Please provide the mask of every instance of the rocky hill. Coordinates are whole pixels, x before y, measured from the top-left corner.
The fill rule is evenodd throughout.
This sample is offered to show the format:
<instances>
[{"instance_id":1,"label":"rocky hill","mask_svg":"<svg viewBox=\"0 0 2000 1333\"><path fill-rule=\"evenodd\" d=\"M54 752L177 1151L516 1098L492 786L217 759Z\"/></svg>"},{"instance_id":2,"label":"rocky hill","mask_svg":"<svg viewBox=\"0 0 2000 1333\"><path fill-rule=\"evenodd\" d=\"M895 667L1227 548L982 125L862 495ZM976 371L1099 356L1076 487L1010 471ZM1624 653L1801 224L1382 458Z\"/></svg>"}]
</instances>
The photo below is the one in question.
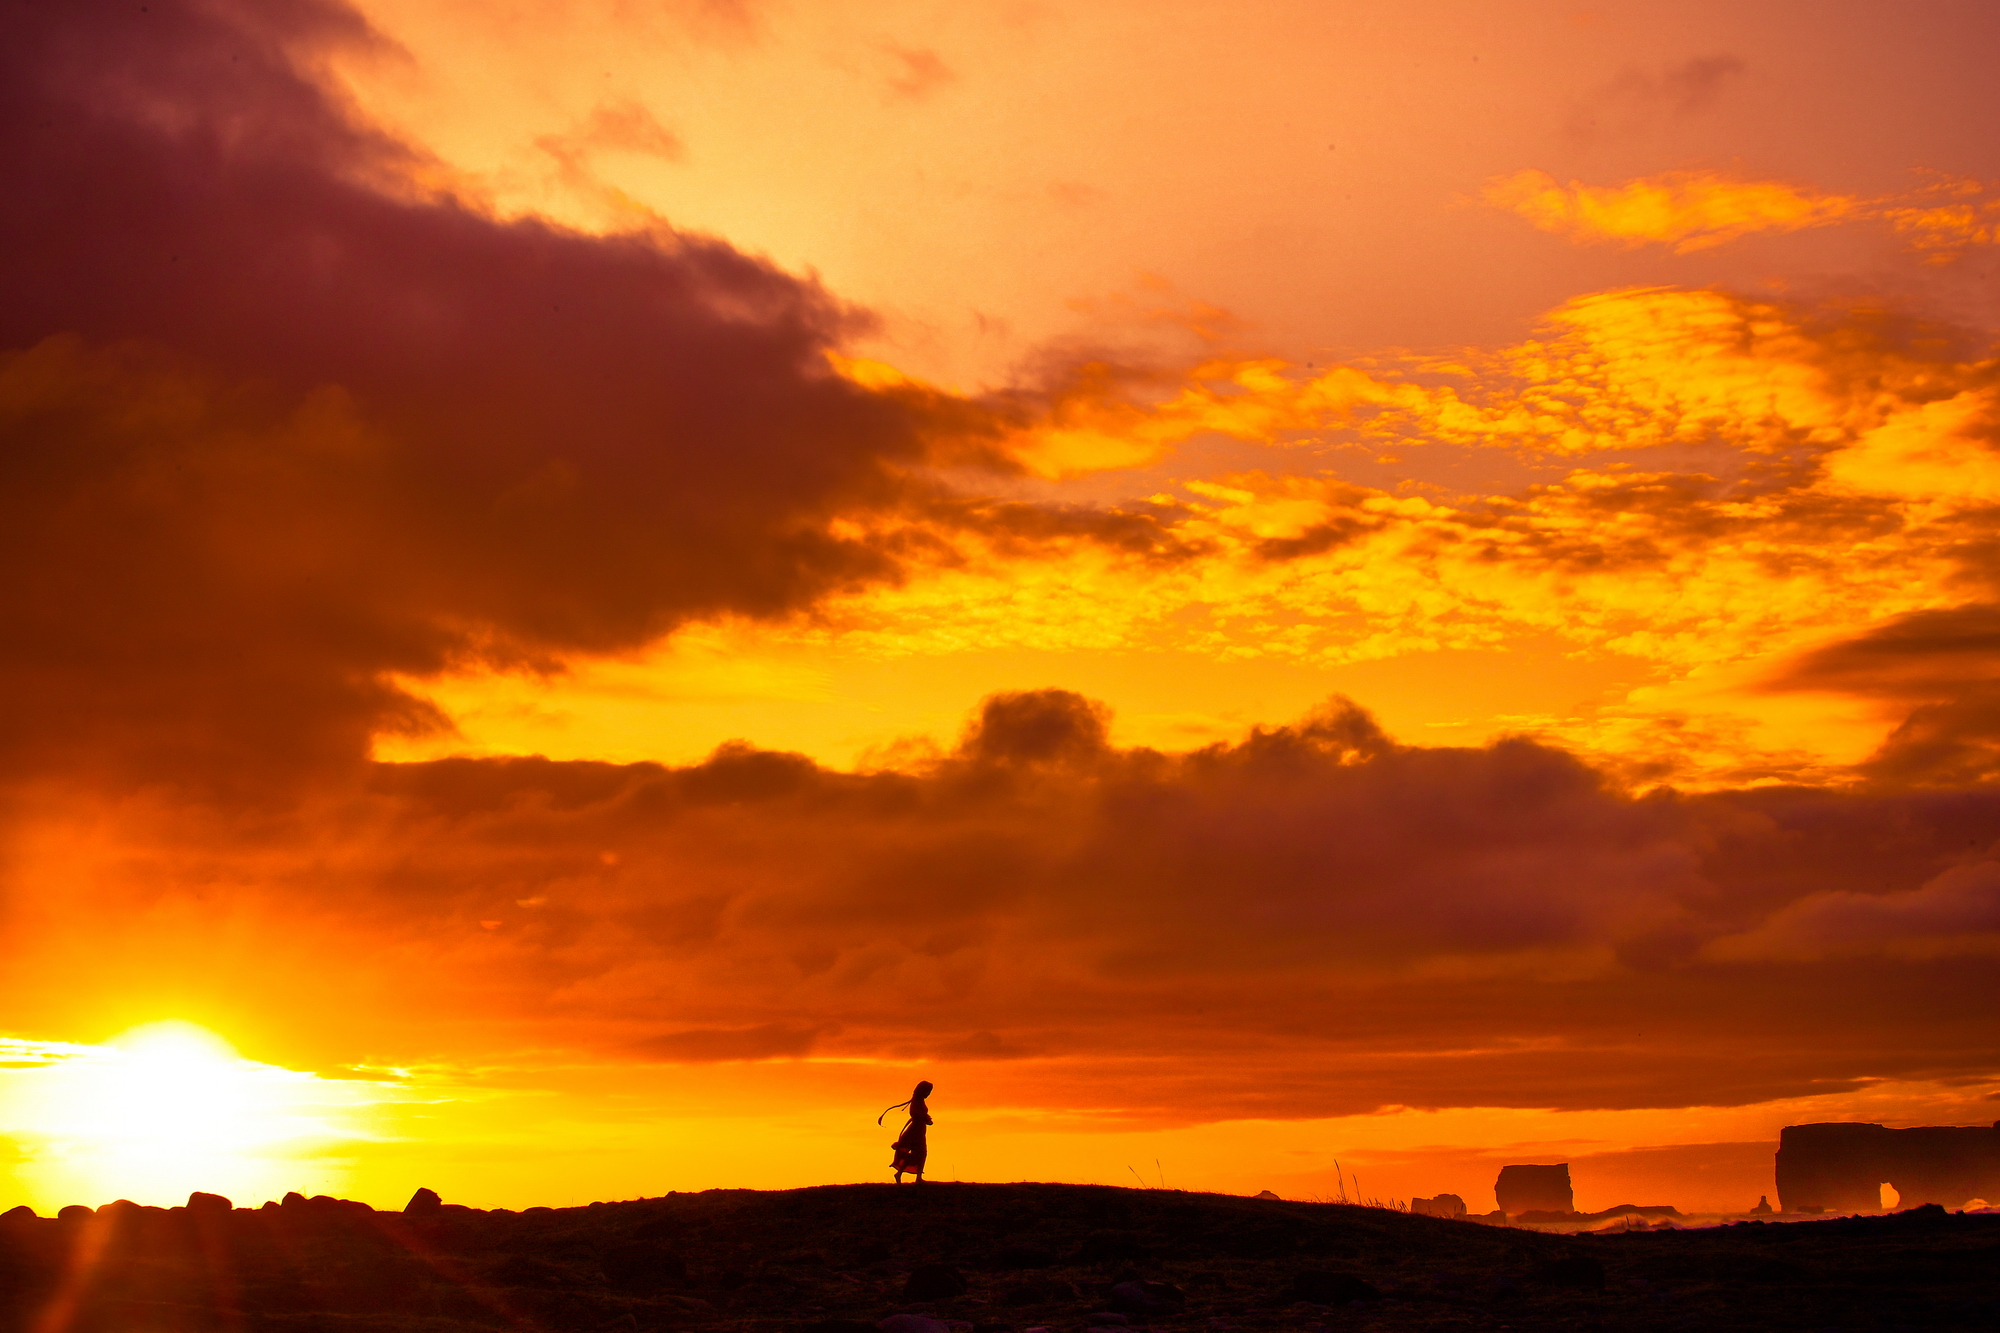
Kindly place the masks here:
<instances>
[{"instance_id":1,"label":"rocky hill","mask_svg":"<svg viewBox=\"0 0 2000 1333\"><path fill-rule=\"evenodd\" d=\"M322 1197L240 1210L211 1195L172 1210L121 1203L39 1219L20 1208L0 1219L0 1323L24 1333L253 1333L260 1331L688 1330L692 1333L1112 1333L1141 1328L1173 1333L1334 1333L1348 1329L1992 1328L2000 1324L2000 1217L1923 1209L1890 1217L1572 1236L1342 1205L1088 1186L927 1184L825 1187L783 1192L717 1191L561 1209L475 1211L421 1196L407 1213Z\"/></svg>"}]
</instances>

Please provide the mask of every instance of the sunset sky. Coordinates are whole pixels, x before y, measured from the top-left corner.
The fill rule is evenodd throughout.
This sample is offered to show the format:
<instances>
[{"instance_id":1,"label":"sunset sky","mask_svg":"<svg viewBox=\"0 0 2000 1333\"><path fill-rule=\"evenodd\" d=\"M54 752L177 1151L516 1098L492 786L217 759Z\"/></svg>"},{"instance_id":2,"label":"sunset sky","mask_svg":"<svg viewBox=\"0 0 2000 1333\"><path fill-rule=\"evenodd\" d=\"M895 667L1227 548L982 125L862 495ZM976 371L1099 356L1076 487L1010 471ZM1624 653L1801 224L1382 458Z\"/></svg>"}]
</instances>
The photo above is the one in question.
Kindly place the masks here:
<instances>
[{"instance_id":1,"label":"sunset sky","mask_svg":"<svg viewBox=\"0 0 2000 1333\"><path fill-rule=\"evenodd\" d=\"M1092 1181L1304 1196L1457 1193L1482 1212L1507 1161L1571 1161L1580 1203L1743 1209L1771 1187L1776 1131L1807 1120L1976 1125L2000 1118L2000 89L2000 12L1988 0L1225 4L731 0L9 0L0 57L0 1206L328 1192L398 1206L419 1184L483 1207L888 1178L878 1110L932 1079L935 1179Z\"/></svg>"}]
</instances>

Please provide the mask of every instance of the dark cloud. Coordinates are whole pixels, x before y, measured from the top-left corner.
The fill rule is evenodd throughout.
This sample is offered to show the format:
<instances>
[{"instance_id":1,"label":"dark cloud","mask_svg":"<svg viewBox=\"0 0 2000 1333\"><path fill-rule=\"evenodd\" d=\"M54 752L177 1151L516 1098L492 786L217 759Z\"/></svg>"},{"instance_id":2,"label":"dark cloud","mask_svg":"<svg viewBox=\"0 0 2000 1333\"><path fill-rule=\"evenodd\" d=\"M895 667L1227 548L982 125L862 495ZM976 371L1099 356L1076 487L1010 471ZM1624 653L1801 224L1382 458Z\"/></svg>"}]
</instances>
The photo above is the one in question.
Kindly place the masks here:
<instances>
[{"instance_id":1,"label":"dark cloud","mask_svg":"<svg viewBox=\"0 0 2000 1333\"><path fill-rule=\"evenodd\" d=\"M956 1060L955 1080L1002 1104L1076 1104L1156 1117L1340 1114L1390 1105L1655 1106L1734 1104L1823 1093L1886 1078L1992 1078L1996 1031L1990 996L2000 793L1775 788L1634 797L1571 755L1522 739L1470 750L1400 746L1339 699L1296 724L1178 757L1109 743L1102 705L1054 689L993 697L954 748L908 771L836 773L797 756L733 745L690 767L502 759L377 766L370 792L259 825L182 811L117 856L124 886L78 910L67 986L90 990L103 968L140 994L171 984L224 1012L277 988L301 1001L281 1021L350 1060L357 1045L403 1062L440 1047L565 1050L600 1059L886 1058ZM197 921L271 922L227 931L168 924L132 903L200 899Z\"/></svg>"},{"instance_id":2,"label":"dark cloud","mask_svg":"<svg viewBox=\"0 0 2000 1333\"><path fill-rule=\"evenodd\" d=\"M0 331L6 532L9 697L34 701L12 724L18 744L39 739L38 763L115 740L136 772L171 781L262 755L264 770L363 754L369 730L442 725L386 681L461 661L530 662L645 643L693 615L784 616L833 591L896 576L898 555L872 538L835 534L834 517L892 511L914 491L908 470L927 458L925 395L871 393L830 372L825 353L866 321L819 288L712 240L664 230L598 239L531 221L500 222L453 198L416 192L411 153L356 123L301 69L329 44L373 40L347 10L313 0L238 6L81 2L19 9L0 60ZM611 109L583 128L588 143L666 150L672 139L640 111Z\"/></svg>"},{"instance_id":3,"label":"dark cloud","mask_svg":"<svg viewBox=\"0 0 2000 1333\"><path fill-rule=\"evenodd\" d=\"M1843 693L1910 708L1862 770L1877 781L1952 787L2000 780L2000 608L1987 602L1900 616L1853 638L1823 647L1788 664L1765 687L1774 691L1816 690Z\"/></svg>"},{"instance_id":4,"label":"dark cloud","mask_svg":"<svg viewBox=\"0 0 2000 1333\"><path fill-rule=\"evenodd\" d=\"M1747 68L1742 60L1727 53L1693 58L1653 70L1627 69L1573 104L1565 128L1569 138L1585 142L1604 137L1623 137L1647 132L1663 120L1670 121L1707 111Z\"/></svg>"},{"instance_id":5,"label":"dark cloud","mask_svg":"<svg viewBox=\"0 0 2000 1333\"><path fill-rule=\"evenodd\" d=\"M1972 604L1955 608L1918 612L1897 618L1853 638L1821 648L1792 663L1772 685L1780 689L1824 689L1891 697L1926 697L1973 680L1989 680L2000 674L2000 605Z\"/></svg>"}]
</instances>

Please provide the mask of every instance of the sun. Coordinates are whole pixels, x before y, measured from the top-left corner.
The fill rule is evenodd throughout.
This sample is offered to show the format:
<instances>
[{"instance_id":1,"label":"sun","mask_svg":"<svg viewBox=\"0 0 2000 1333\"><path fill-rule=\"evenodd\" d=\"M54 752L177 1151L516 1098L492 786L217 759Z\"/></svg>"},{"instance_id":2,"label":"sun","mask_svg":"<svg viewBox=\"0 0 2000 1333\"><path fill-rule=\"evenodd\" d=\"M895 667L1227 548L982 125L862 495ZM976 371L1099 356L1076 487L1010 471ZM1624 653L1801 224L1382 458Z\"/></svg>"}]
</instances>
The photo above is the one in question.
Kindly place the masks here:
<instances>
[{"instance_id":1,"label":"sun","mask_svg":"<svg viewBox=\"0 0 2000 1333\"><path fill-rule=\"evenodd\" d=\"M353 1137L350 1089L307 1073L244 1059L223 1037L193 1023L170 1019L137 1026L101 1045L70 1047L64 1059L34 1071L7 1118L34 1146L22 1175L41 1179L40 1195L96 1205L118 1197L165 1205L182 1202L194 1190L222 1193L241 1203L315 1185L314 1150L332 1140Z\"/></svg>"},{"instance_id":2,"label":"sun","mask_svg":"<svg viewBox=\"0 0 2000 1333\"><path fill-rule=\"evenodd\" d=\"M74 1134L108 1143L188 1153L250 1143L267 1136L268 1126L259 1123L264 1101L256 1074L261 1067L242 1059L224 1039L192 1023L170 1020L135 1027L107 1044L101 1057L80 1068L67 1100Z\"/></svg>"}]
</instances>

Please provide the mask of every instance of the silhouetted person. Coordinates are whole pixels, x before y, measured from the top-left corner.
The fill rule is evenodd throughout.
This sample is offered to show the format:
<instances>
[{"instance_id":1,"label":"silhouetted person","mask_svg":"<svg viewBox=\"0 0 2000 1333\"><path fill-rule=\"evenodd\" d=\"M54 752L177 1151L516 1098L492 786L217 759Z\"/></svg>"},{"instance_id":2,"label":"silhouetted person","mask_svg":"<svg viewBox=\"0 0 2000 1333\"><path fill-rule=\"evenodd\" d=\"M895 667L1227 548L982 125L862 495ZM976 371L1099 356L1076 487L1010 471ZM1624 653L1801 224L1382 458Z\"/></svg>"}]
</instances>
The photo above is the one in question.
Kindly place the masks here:
<instances>
[{"instance_id":1,"label":"silhouetted person","mask_svg":"<svg viewBox=\"0 0 2000 1333\"><path fill-rule=\"evenodd\" d=\"M927 1100L934 1086L927 1080L917 1083L910 1101L889 1106L878 1118L878 1125L889 1112L902 1107L909 1107L909 1117L893 1147L894 1154L892 1164L896 1182L901 1184L904 1171L913 1172L917 1183L921 1183L927 1155L927 1129L933 1122L927 1108Z\"/></svg>"}]
</instances>

